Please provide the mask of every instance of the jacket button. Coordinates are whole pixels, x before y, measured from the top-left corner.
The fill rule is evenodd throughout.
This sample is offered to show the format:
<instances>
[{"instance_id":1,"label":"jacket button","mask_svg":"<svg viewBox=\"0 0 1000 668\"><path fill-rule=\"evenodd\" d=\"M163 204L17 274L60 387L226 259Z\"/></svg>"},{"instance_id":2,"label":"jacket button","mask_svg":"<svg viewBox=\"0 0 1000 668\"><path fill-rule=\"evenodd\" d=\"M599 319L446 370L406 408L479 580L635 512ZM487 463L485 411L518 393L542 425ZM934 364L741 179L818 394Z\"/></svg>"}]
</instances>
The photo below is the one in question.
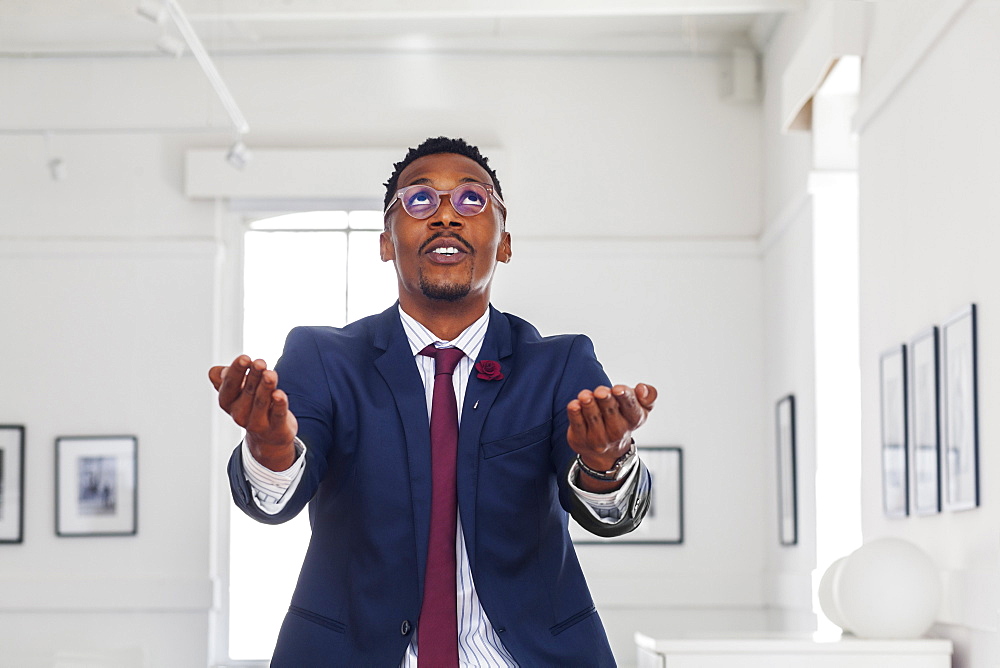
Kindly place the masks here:
<instances>
[{"instance_id":1,"label":"jacket button","mask_svg":"<svg viewBox=\"0 0 1000 668\"><path fill-rule=\"evenodd\" d=\"M404 620L401 625L400 630L402 635L408 635L411 630L411 625L409 620Z\"/></svg>"}]
</instances>

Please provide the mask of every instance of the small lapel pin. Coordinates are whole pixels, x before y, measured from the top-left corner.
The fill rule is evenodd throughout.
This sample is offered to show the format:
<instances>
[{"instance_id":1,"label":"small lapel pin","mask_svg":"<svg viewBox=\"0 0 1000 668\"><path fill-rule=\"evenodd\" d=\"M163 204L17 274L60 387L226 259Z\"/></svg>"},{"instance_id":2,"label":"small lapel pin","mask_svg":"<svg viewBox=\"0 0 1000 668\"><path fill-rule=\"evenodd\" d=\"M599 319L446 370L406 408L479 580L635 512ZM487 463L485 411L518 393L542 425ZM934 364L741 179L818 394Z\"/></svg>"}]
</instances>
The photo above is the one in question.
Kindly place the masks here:
<instances>
[{"instance_id":1,"label":"small lapel pin","mask_svg":"<svg viewBox=\"0 0 1000 668\"><path fill-rule=\"evenodd\" d=\"M474 404L473 409L474 410L478 407L479 401L478 399Z\"/></svg>"}]
</instances>

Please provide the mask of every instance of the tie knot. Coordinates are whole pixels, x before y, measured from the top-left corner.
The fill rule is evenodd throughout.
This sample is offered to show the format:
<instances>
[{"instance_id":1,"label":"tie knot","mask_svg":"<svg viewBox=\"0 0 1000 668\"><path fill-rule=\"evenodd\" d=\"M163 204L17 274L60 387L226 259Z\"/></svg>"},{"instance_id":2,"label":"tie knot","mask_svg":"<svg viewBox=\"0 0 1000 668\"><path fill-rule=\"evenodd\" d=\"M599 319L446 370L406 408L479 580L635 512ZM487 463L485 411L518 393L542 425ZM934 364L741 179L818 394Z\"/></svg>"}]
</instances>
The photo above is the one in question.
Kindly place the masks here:
<instances>
[{"instance_id":1,"label":"tie knot","mask_svg":"<svg viewBox=\"0 0 1000 668\"><path fill-rule=\"evenodd\" d=\"M452 375L459 362L465 355L463 351L457 348L438 348L431 344L419 353L435 359L435 376L443 374Z\"/></svg>"}]
</instances>

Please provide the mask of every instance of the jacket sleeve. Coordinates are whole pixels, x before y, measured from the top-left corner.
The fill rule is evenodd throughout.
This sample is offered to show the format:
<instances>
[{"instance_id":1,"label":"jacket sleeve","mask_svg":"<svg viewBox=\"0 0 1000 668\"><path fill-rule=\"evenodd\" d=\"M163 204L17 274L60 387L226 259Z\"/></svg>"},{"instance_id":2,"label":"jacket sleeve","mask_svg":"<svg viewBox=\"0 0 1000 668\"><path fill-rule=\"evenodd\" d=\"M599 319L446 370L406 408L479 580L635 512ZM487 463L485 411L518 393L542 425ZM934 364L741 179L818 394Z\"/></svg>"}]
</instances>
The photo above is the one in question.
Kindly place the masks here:
<instances>
[{"instance_id":1,"label":"jacket sleeve","mask_svg":"<svg viewBox=\"0 0 1000 668\"><path fill-rule=\"evenodd\" d=\"M649 507L651 486L651 476L640 459L636 473L639 477L632 489L626 510L616 523L606 523L596 518L570 487L568 480L569 470L576 456L567 443L568 418L565 406L584 389L593 389L600 385L612 386L611 382L596 357L592 343L588 337L580 335L573 338L553 406L553 448L552 455L560 489L560 503L585 530L602 537L614 537L633 531L640 523Z\"/></svg>"},{"instance_id":2,"label":"jacket sleeve","mask_svg":"<svg viewBox=\"0 0 1000 668\"><path fill-rule=\"evenodd\" d=\"M617 522L613 523L602 522L589 511L584 501L571 491L568 494L570 505L569 511L574 519L589 532L602 537L612 537L619 536L632 531L638 526L649 508L651 485L651 475L640 458L635 473L638 478L629 496L627 508ZM568 470L572 464L572 459L565 472L568 476Z\"/></svg>"}]
</instances>

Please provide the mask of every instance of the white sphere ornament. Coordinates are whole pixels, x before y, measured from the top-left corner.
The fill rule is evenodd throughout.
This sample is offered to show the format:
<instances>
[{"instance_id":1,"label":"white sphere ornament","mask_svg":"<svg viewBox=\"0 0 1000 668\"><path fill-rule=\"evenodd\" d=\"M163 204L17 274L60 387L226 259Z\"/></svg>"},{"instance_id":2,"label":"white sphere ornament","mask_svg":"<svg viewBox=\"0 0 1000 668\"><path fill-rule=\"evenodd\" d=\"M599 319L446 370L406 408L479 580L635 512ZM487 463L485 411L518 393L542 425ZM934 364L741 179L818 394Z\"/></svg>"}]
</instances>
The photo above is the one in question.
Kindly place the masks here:
<instances>
[{"instance_id":1,"label":"white sphere ornament","mask_svg":"<svg viewBox=\"0 0 1000 668\"><path fill-rule=\"evenodd\" d=\"M818 599L822 611L831 622L846 632L851 631L845 618L838 608L834 593L835 584L841 568L848 558L842 557L832 563L821 578L818 588Z\"/></svg>"},{"instance_id":2,"label":"white sphere ornament","mask_svg":"<svg viewBox=\"0 0 1000 668\"><path fill-rule=\"evenodd\" d=\"M938 612L942 595L939 575L930 557L914 544L895 538L881 538L867 543L850 554L839 568L832 584L835 607L851 631L858 637L881 639L901 639L921 637L933 624Z\"/></svg>"}]
</instances>

